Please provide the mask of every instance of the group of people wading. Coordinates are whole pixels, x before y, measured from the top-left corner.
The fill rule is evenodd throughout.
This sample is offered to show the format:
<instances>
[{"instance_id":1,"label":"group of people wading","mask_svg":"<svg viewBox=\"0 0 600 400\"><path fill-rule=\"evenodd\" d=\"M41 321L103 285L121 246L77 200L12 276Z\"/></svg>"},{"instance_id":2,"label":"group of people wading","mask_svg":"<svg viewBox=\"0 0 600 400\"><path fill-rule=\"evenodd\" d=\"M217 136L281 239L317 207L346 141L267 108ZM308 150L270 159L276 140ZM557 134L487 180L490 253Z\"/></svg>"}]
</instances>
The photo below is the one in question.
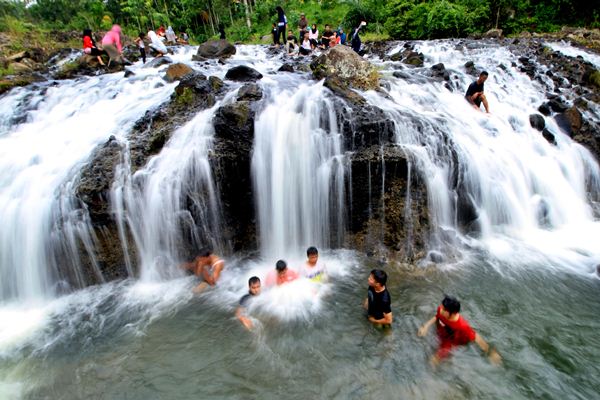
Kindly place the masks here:
<instances>
[{"instance_id":1,"label":"group of people wading","mask_svg":"<svg viewBox=\"0 0 600 400\"><path fill-rule=\"evenodd\" d=\"M461 304L455 297L445 295L438 307L434 316L422 325L417 332L418 337L426 336L431 327L435 325L439 343L439 348L430 359L431 366L435 366L450 355L455 347L475 342L493 364L501 364L501 358L497 351L488 344L470 325L464 317L460 314ZM368 285L367 294L363 305L368 321L376 327L382 329L391 329L393 321L391 296L386 286L388 277L386 271L379 269L373 269L370 273L367 280ZM317 247L309 247L306 252L307 256L306 262L297 271L288 267L285 260L278 260L275 265L275 269L268 273L265 280L265 287L282 286L301 278L307 279L318 284L329 282L326 265L319 261L319 253ZM196 293L200 293L210 286L215 286L226 263L207 248L203 248L192 262L181 264L182 268L194 274L203 280L192 290ZM253 320L248 313L248 306L262 292L262 280L257 276L252 276L248 281L248 293L241 297L235 315L246 329L252 330L254 326Z\"/></svg>"}]
</instances>

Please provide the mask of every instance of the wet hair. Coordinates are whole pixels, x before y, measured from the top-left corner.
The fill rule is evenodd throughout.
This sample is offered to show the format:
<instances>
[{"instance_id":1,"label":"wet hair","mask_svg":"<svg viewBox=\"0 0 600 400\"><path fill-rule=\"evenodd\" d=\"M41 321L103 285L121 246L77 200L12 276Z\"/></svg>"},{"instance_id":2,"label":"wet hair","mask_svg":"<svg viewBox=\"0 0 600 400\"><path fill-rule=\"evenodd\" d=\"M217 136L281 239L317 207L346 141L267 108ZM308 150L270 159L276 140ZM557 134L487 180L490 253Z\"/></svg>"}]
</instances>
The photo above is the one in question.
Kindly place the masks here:
<instances>
[{"instance_id":1,"label":"wet hair","mask_svg":"<svg viewBox=\"0 0 600 400\"><path fill-rule=\"evenodd\" d=\"M454 314L460 312L461 305L459 301L454 297L447 295L445 295L445 296L441 303L445 310L450 314Z\"/></svg>"},{"instance_id":2,"label":"wet hair","mask_svg":"<svg viewBox=\"0 0 600 400\"><path fill-rule=\"evenodd\" d=\"M82 37L89 36L91 37L92 33L91 29L87 28L88 29L84 29L83 32Z\"/></svg>"},{"instance_id":3,"label":"wet hair","mask_svg":"<svg viewBox=\"0 0 600 400\"><path fill-rule=\"evenodd\" d=\"M307 253L307 257L313 255L318 255L318 251L316 247L312 246L308 248L306 252Z\"/></svg>"},{"instance_id":4,"label":"wet hair","mask_svg":"<svg viewBox=\"0 0 600 400\"><path fill-rule=\"evenodd\" d=\"M213 253L212 249L208 247L204 247L199 250L198 255L200 257L208 257Z\"/></svg>"},{"instance_id":5,"label":"wet hair","mask_svg":"<svg viewBox=\"0 0 600 400\"><path fill-rule=\"evenodd\" d=\"M480 74L480 76L487 76L485 77L489 76L488 72L486 71L482 71Z\"/></svg>"},{"instance_id":6,"label":"wet hair","mask_svg":"<svg viewBox=\"0 0 600 400\"><path fill-rule=\"evenodd\" d=\"M139 38L142 39L145 37L145 33L141 32L139 34Z\"/></svg>"},{"instance_id":7,"label":"wet hair","mask_svg":"<svg viewBox=\"0 0 600 400\"><path fill-rule=\"evenodd\" d=\"M260 278L256 277L258 276L254 276L250 278L249 277L248 284L250 286L254 284L259 283L261 283Z\"/></svg>"},{"instance_id":8,"label":"wet hair","mask_svg":"<svg viewBox=\"0 0 600 400\"><path fill-rule=\"evenodd\" d=\"M385 271L378 269L374 269L370 272L376 282L382 285L385 285L387 281L387 275Z\"/></svg>"},{"instance_id":9,"label":"wet hair","mask_svg":"<svg viewBox=\"0 0 600 400\"><path fill-rule=\"evenodd\" d=\"M287 267L287 263L283 260L278 260L276 263L276 269L279 273L280 272L284 271Z\"/></svg>"},{"instance_id":10,"label":"wet hair","mask_svg":"<svg viewBox=\"0 0 600 400\"><path fill-rule=\"evenodd\" d=\"M281 6L277 6L275 9L279 16L285 15L284 14L284 12Z\"/></svg>"}]
</instances>

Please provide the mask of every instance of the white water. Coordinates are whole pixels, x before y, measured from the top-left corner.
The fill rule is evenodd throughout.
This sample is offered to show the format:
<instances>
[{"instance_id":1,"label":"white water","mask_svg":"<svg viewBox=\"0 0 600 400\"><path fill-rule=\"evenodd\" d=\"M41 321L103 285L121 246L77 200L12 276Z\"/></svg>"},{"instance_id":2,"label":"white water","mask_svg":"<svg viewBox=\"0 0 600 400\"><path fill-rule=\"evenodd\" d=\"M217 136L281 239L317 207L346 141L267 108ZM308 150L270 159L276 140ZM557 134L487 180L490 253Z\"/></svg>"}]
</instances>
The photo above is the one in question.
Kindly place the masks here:
<instances>
[{"instance_id":1,"label":"white water","mask_svg":"<svg viewBox=\"0 0 600 400\"><path fill-rule=\"evenodd\" d=\"M365 94L369 101L386 111L397 127L397 141L413 159L412 172L426 177L433 225L432 248L451 253L452 247L468 254L469 247L503 266L527 267L531 264L588 274L593 263L600 258L599 233L587 195L598 198L598 165L588 152L561 133L551 119L546 119L559 144L551 147L529 124L528 117L544 98L544 88L510 67L506 73L498 64L509 66L514 56L504 49L485 48L463 55L446 42L420 44L420 50L427 55L427 66L443 61L461 88L452 94L439 83L410 83L390 77L390 100L376 93ZM155 69L136 69L137 76L125 81L120 74L62 82L45 93L19 89L0 99L1 126L0 137L0 265L2 297L21 301L52 297L61 283L48 246L56 220L67 220L67 234L94 244L84 215L72 215L69 187L94 147L113 134L123 142L132 124L148 109L160 104L171 94L173 85L165 85ZM209 194L202 205L207 225L214 235L218 217L218 198L207 158L212 141L211 108L175 132L163 151L133 177L124 169L113 194L123 225L134 232L135 243L125 244L138 247L142 269L142 282L112 283L88 289L36 306L5 302L0 310L0 356L7 356L29 344L41 352L55 343L71 343L79 324L89 324L94 335L101 336L103 323L117 324L134 310L139 314L124 327L141 335L152 320L169 314L190 300L191 279L173 279L180 275L173 266L179 261L178 230L190 220L181 206L182 195L190 189L183 178L190 177L192 188ZM342 238L331 236L331 232L344 232L345 160L333 107L320 83L306 81L305 76L292 74L267 75L279 66L280 60L268 60L263 51L244 45L231 63L251 64L266 76L259 83L265 91L264 108L257 119L253 166L263 261L245 264L230 260L222 278L223 297L212 292L205 295L217 305L229 307L246 291L247 278L255 274L264 277L278 257L287 259L291 267L300 265L305 246L336 247ZM308 318L320 311L322 297L314 297L310 283L304 281L271 292L255 305L256 311L279 319ZM485 89L493 112L490 117L470 109L461 96L472 79L462 72L462 64L471 59L491 73ZM456 152L460 177L479 213L475 231L461 231L456 222L456 189L453 184L451 150ZM28 112L28 121L15 126L8 123L26 96L35 107ZM325 261L339 274L345 274L354 261L335 254ZM207 73L223 76L226 69L211 63ZM64 332L54 335L45 330L54 320ZM189 50L177 59L192 64ZM539 219L541 203L548 210L543 221Z\"/></svg>"},{"instance_id":2,"label":"white water","mask_svg":"<svg viewBox=\"0 0 600 400\"><path fill-rule=\"evenodd\" d=\"M558 42L549 42L545 44L550 47L550 48L563 54L570 57L581 57L586 61L594 65L598 69L600 69L600 55L596 54L580 49L569 44L563 41Z\"/></svg>"},{"instance_id":3,"label":"white water","mask_svg":"<svg viewBox=\"0 0 600 400\"><path fill-rule=\"evenodd\" d=\"M312 244L321 247L340 246L343 231L345 203L345 159L341 148L342 139L338 129L334 104L328 99L321 84L301 84L294 92L275 88L270 94L269 104L257 119L252 167L258 210L261 250L266 259L278 259L291 251L296 255ZM330 235L332 231L341 235L332 241Z\"/></svg>"},{"instance_id":4,"label":"white water","mask_svg":"<svg viewBox=\"0 0 600 400\"><path fill-rule=\"evenodd\" d=\"M600 247L594 239L600 232L600 225L594 219L590 199L598 199L600 192L600 172L597 161L586 149L563 134L551 118L546 118L547 128L556 135L557 146L550 145L539 132L530 127L528 118L545 99L545 88L513 68L504 69L499 65L509 66L514 57L507 49L489 46L464 53L453 50L453 42L427 42L419 45L417 50L427 55L422 73L433 64L443 62L459 89L451 92L440 83L424 84L420 82L391 79L390 101L373 92L367 95L370 102L384 109L396 123L396 139L413 159L417 170L425 178L428 190L430 211L435 229L432 246L457 245L458 241L486 252L504 263L525 266L533 260L542 260L588 274L591 265L600 258ZM485 87L492 115L474 110L463 98L467 85L476 78L465 75L463 65L473 59L480 70L487 70L490 74ZM457 225L456 217L458 192L452 174L456 168L459 172L458 179L478 213L477 226L474 232L462 232ZM414 115L419 115L416 129ZM452 152L456 152L456 161L451 156Z\"/></svg>"}]
</instances>

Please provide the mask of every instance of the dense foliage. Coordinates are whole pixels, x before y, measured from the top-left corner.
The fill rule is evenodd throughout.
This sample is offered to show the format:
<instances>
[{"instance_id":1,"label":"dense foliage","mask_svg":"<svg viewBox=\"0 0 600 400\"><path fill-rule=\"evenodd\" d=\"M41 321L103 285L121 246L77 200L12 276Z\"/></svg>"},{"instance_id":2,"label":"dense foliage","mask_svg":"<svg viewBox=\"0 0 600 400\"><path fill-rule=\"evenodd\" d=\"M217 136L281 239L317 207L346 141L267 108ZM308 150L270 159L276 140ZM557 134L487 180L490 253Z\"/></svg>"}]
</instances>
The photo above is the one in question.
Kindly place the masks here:
<instances>
[{"instance_id":1,"label":"dense foliage","mask_svg":"<svg viewBox=\"0 0 600 400\"><path fill-rule=\"evenodd\" d=\"M595 27L600 27L600 7L591 7L597 0L474 0L291 0L284 1L270 0L35 0L29 3L13 0L0 0L0 30L22 29L27 24L49 29L68 30L81 30L88 27L94 30L106 30L114 23L120 23L129 34L163 25L172 25L177 32L186 31L200 41L218 34L218 25L223 24L230 38L234 40L257 41L263 36L269 34L271 25L276 17L274 9L278 4L283 7L293 29L301 11L305 12L309 21L320 24L329 23L335 27L342 26L349 32L362 18L370 22L366 29L374 34L406 39L457 37L485 31L496 27L504 30L505 34L518 33L522 31L554 31L565 25Z\"/></svg>"}]
</instances>

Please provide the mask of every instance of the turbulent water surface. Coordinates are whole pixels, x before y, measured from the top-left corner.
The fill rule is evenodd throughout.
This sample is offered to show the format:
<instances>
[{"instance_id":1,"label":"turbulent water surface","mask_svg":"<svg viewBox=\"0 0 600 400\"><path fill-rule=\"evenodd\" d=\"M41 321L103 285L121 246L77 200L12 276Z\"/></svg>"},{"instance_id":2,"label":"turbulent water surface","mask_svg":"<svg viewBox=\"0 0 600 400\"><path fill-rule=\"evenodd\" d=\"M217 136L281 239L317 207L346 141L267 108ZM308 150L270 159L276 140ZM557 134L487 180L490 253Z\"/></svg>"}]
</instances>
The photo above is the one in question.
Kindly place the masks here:
<instances>
[{"instance_id":1,"label":"turbulent water surface","mask_svg":"<svg viewBox=\"0 0 600 400\"><path fill-rule=\"evenodd\" d=\"M63 270L79 271L78 259L67 269L52 258L57 245L69 249L79 237L93 250L94 238L86 218L72 203L72 184L96 145L115 135L122 143L137 119L169 98L174 86L161 81L163 71L134 66L135 77L125 80L122 73L15 90L0 99L0 302L0 398L49 399L256 398L559 399L599 399L600 324L596 316L600 301L600 282L594 271L600 260L600 225L594 218L600 176L596 159L546 119L558 145L552 146L530 127L528 118L542 102L553 82L536 83L510 66L514 56L505 47L489 46L457 49L455 41L418 43L417 48L426 55L426 68L406 71L407 80L393 77L401 64L374 59L388 84L387 95L370 91L363 95L394 121L396 143L407 153L414 171L422 176L427 187L432 226L430 249L449 256L443 264L387 265L394 317L393 329L381 332L366 321L362 307L369 270L384 263L340 247L345 226L348 168L335 107L323 85L304 74L273 74L284 60L269 57L261 47L241 46L230 64L250 64L265 76L259 83L266 94L256 119L252 171L258 215L259 255L230 255L218 287L193 297L194 280L176 269L178 228L190 220L180 201L188 191L208 193L201 201L205 229L219 236L219 194L208 159L213 143L212 117L219 105L233 100L237 85L217 104L175 131L163 151L132 176L125 159L112 192L114 214L133 234L132 241L122 245L137 247L142 276L73 291L81 279L61 275ZM419 325L431 317L445 292L463 299L463 314L503 357L502 366L491 365L474 345L460 349L436 370L426 362L438 345L432 331L426 339L415 336ZM306 245L318 244L330 278L323 286L302 279L281 288L268 289L248 307L256 328L248 333L233 316L238 300L245 292L249 276L265 277L277 258L286 258L293 269L301 265ZM493 115L475 112L461 97L471 79L462 66L470 59L491 73L486 88ZM458 228L457 195L452 170L456 172L478 215L471 230ZM425 76L429 66L442 61L453 78L454 92ZM226 70L216 63L202 65L191 62L192 47L173 56L206 73L223 77ZM563 44L551 44L566 54L575 50Z\"/></svg>"}]
</instances>

